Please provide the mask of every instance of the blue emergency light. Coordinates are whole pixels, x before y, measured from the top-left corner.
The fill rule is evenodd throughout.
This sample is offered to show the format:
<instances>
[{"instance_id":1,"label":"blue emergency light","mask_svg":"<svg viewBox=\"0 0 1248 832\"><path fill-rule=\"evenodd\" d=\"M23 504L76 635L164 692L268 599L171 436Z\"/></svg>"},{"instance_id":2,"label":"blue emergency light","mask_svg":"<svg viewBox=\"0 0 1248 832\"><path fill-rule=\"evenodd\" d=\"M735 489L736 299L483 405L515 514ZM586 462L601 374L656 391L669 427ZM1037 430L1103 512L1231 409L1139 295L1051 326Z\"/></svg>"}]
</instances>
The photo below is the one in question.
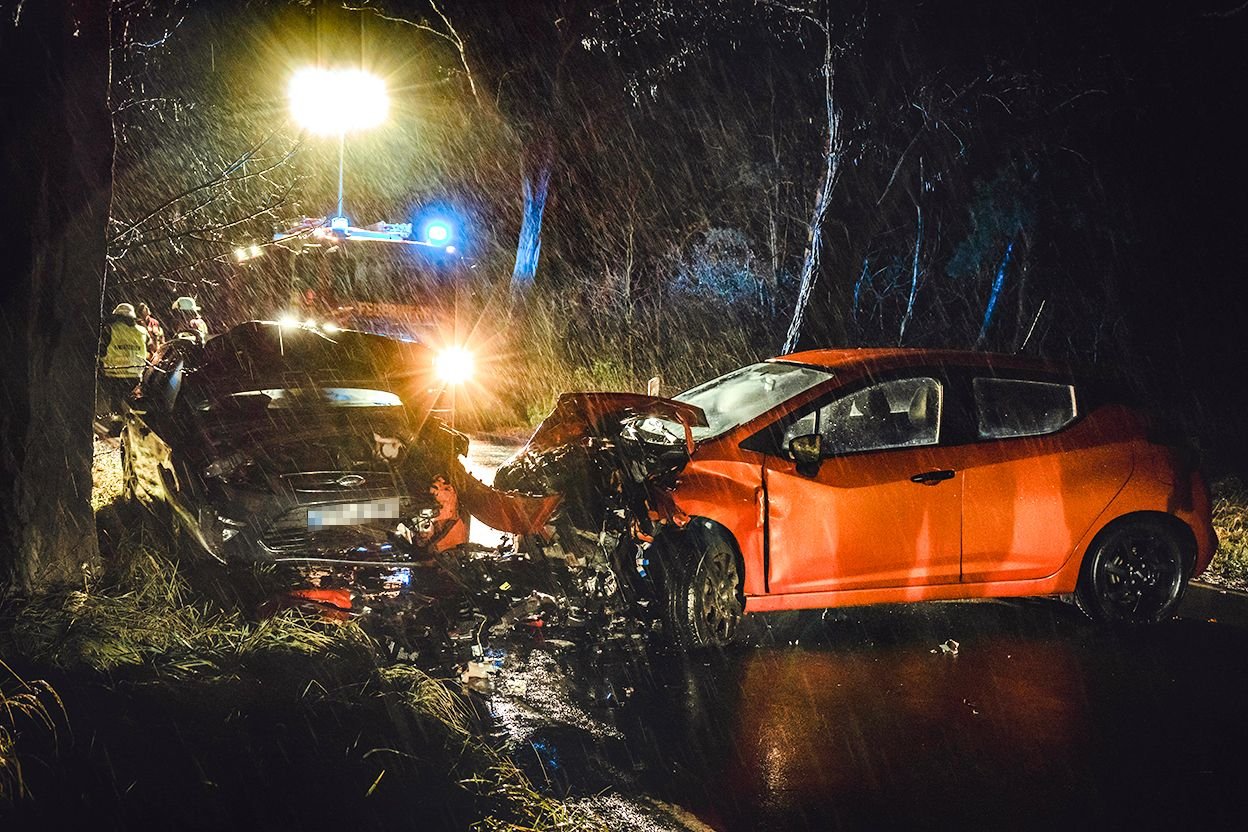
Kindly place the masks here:
<instances>
[{"instance_id":1,"label":"blue emergency light","mask_svg":"<svg viewBox=\"0 0 1248 832\"><path fill-rule=\"evenodd\" d=\"M443 220L432 220L425 225L424 232L425 239L430 243L438 245L445 245L451 240L452 234L452 228L450 224Z\"/></svg>"}]
</instances>

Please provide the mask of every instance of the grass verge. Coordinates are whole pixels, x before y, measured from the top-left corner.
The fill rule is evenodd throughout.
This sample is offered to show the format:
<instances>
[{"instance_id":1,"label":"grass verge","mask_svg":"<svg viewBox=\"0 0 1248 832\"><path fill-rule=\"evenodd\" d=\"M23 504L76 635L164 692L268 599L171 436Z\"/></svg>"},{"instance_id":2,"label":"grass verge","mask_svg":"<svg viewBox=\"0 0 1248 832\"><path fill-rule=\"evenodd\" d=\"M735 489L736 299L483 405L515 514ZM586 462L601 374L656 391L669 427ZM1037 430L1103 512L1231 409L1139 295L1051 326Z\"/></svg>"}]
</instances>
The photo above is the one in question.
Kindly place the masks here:
<instances>
[{"instance_id":1,"label":"grass verge","mask_svg":"<svg viewBox=\"0 0 1248 832\"><path fill-rule=\"evenodd\" d=\"M1212 486L1213 500L1212 513L1213 525L1219 540L1218 549L1209 567L1200 579L1218 585L1241 590L1248 590L1248 488L1238 477L1228 476L1217 481Z\"/></svg>"},{"instance_id":2,"label":"grass verge","mask_svg":"<svg viewBox=\"0 0 1248 832\"><path fill-rule=\"evenodd\" d=\"M290 780L290 788L273 790L274 812L286 811L300 789L308 792L303 811L320 811L314 800L331 788L344 816L362 810L377 813L379 826L441 812L445 828L560 830L601 830L606 826L588 810L540 794L514 764L480 737L471 705L455 684L412 666L387 664L379 645L356 624L331 622L294 609L257 623L191 589L182 573L158 550L131 542L122 546L95 588L46 594L8 607L0 620L0 651L22 659L25 667L47 668L75 692L74 725L81 716L94 744L121 720L133 731L115 727L108 766L130 771L123 778L139 783L166 782L151 792L151 806L137 789L132 797L110 786L98 800L127 825L153 808L165 792L181 794L172 811L200 819L275 772ZM14 682L0 689L0 794L25 795L25 782L16 756L14 722L25 719L53 729L62 702L47 682L25 682L12 673ZM67 771L44 773L34 802L57 818L58 801L79 789ZM172 770L192 759L199 782L182 782ZM301 727L275 745L267 737L275 725ZM255 771L235 786L233 767ZM455 806L453 820L435 801ZM287 749L300 743L309 750L297 755Z\"/></svg>"},{"instance_id":3,"label":"grass verge","mask_svg":"<svg viewBox=\"0 0 1248 832\"><path fill-rule=\"evenodd\" d=\"M25 796L26 792L21 763L18 753L19 724L32 722L37 728L56 737L58 723L64 719L64 708L56 691L44 680L26 681L13 671L4 661L0 659L0 804Z\"/></svg>"}]
</instances>

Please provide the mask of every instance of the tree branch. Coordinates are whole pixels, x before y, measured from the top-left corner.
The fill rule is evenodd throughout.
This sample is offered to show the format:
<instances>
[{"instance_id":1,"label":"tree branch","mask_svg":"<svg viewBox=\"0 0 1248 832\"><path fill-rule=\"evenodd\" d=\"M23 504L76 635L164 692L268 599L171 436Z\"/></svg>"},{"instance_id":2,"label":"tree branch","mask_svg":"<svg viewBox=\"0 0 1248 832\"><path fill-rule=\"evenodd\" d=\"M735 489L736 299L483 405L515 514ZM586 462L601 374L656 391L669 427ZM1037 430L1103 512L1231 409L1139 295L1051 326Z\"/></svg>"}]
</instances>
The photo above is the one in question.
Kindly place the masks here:
<instances>
[{"instance_id":1,"label":"tree branch","mask_svg":"<svg viewBox=\"0 0 1248 832\"><path fill-rule=\"evenodd\" d=\"M302 144L302 136L287 154L277 162L263 170L234 177L230 175L256 154L276 134L275 130L211 179L186 190L169 198L151 210L140 219L131 223L125 228L110 236L109 245L117 243L124 236L142 228L144 224L175 203L196 193L222 184L239 182L252 177L263 175L288 161Z\"/></svg>"},{"instance_id":2,"label":"tree branch","mask_svg":"<svg viewBox=\"0 0 1248 832\"><path fill-rule=\"evenodd\" d=\"M426 23L388 14L379 9L369 5L352 6L347 4L343 6L346 10L370 13L383 20L409 26L442 39L451 44L458 54L472 96L479 104L480 100L474 78L467 59L466 44L436 0L427 0L430 6L446 27L447 32L442 31Z\"/></svg>"}]
</instances>

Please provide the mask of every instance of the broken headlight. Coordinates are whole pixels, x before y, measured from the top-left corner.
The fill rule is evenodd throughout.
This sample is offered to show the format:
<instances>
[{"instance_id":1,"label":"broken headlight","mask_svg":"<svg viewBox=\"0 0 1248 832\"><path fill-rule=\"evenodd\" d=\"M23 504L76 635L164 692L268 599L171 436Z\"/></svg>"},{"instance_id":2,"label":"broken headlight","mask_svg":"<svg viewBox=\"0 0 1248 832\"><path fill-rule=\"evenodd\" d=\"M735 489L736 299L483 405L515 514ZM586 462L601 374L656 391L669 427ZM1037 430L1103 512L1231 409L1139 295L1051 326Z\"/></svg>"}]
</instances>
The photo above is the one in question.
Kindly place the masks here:
<instances>
[{"instance_id":1,"label":"broken headlight","mask_svg":"<svg viewBox=\"0 0 1248 832\"><path fill-rule=\"evenodd\" d=\"M653 417L640 417L623 422L619 437L625 440L638 442L646 444L666 446L678 445L683 447L685 443L684 435L680 425L669 421Z\"/></svg>"},{"instance_id":2,"label":"broken headlight","mask_svg":"<svg viewBox=\"0 0 1248 832\"><path fill-rule=\"evenodd\" d=\"M681 469L688 462L688 450L681 424L653 417L636 417L622 422L619 437L620 456L629 477L636 482L654 480Z\"/></svg>"}]
</instances>

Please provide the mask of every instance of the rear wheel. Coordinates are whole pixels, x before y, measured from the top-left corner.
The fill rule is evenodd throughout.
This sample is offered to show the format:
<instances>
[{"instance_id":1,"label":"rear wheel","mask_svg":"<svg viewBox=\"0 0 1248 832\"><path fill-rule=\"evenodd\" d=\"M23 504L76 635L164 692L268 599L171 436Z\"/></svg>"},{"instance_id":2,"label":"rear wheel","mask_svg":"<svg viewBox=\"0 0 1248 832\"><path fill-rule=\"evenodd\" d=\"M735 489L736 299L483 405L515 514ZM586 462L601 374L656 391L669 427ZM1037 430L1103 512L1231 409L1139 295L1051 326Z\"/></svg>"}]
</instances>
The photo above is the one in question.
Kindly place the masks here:
<instances>
[{"instance_id":1,"label":"rear wheel","mask_svg":"<svg viewBox=\"0 0 1248 832\"><path fill-rule=\"evenodd\" d=\"M723 647L731 643L744 610L741 592L741 576L735 550L730 541L720 534L686 532L690 545L666 565L667 583L666 625L673 640L680 648L688 650Z\"/></svg>"},{"instance_id":2,"label":"rear wheel","mask_svg":"<svg viewBox=\"0 0 1248 832\"><path fill-rule=\"evenodd\" d=\"M1076 602L1082 611L1095 621L1133 625L1156 623L1170 618L1179 605L1187 580L1185 549L1182 538L1171 526L1155 518L1136 518L1119 522L1098 535L1084 560L1076 592Z\"/></svg>"}]
</instances>

